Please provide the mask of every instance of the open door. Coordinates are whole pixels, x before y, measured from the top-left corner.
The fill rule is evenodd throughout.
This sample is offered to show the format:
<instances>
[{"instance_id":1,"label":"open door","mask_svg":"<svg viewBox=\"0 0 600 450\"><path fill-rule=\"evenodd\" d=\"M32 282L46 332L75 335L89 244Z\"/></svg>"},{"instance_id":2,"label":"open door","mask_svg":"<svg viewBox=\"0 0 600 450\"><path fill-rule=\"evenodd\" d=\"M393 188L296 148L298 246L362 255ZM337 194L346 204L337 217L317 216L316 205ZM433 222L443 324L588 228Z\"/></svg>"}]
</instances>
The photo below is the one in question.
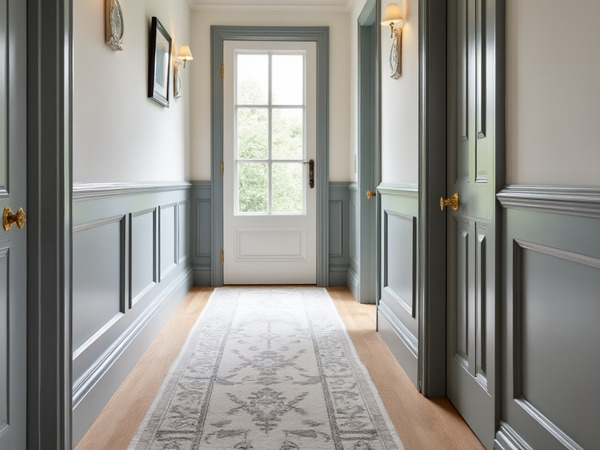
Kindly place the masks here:
<instances>
[{"instance_id":1,"label":"open door","mask_svg":"<svg viewBox=\"0 0 600 450\"><path fill-rule=\"evenodd\" d=\"M498 137L503 132L497 128L498 112L497 103L501 93L497 82L498 38L497 33L498 19L503 14L496 0L457 0L448 2L447 90L448 94L446 188L440 205L446 212L447 240L447 396L487 448L492 448L497 421L497 373L499 317L498 308L500 303L498 271L499 263L499 222L496 195L503 180L502 165L495 162L502 155Z\"/></svg>"}]
</instances>

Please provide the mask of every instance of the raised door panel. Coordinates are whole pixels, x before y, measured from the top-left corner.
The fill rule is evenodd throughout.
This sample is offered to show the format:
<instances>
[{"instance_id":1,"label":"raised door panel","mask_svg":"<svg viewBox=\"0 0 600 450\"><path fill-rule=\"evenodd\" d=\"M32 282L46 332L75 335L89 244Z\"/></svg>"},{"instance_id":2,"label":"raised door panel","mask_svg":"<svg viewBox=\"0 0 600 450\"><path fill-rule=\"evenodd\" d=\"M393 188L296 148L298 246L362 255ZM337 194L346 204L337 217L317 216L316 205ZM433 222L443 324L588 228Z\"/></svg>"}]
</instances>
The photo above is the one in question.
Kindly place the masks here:
<instances>
[{"instance_id":1,"label":"raised door panel","mask_svg":"<svg viewBox=\"0 0 600 450\"><path fill-rule=\"evenodd\" d=\"M472 246L470 228L470 222L463 220L453 220L449 225L449 233L450 239L449 252L453 257L448 268L448 289L456 295L449 296L448 309L448 321L451 325L448 340L449 347L448 352L451 357L468 370L469 366L470 346L471 342L469 328L472 299L469 297L472 292L469 265L471 260L469 250Z\"/></svg>"}]
</instances>

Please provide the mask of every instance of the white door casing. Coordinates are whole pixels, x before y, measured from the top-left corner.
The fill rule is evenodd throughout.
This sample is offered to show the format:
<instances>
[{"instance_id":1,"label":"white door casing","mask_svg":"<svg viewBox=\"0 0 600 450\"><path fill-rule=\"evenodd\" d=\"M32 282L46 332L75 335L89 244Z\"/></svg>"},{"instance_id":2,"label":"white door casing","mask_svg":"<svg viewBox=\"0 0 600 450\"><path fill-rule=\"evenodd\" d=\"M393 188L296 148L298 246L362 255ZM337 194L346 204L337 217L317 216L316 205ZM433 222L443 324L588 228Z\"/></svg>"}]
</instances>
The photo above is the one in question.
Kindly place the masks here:
<instances>
[{"instance_id":1,"label":"white door casing","mask_svg":"<svg viewBox=\"0 0 600 450\"><path fill-rule=\"evenodd\" d=\"M224 41L224 63L223 192L224 284L316 284L316 192L319 186L309 187L309 160L316 160L316 44L312 42L280 42ZM276 194L269 183L265 188L264 202L258 208L246 206L244 187L240 188L240 173L252 167L263 172L268 180L281 180L293 177L294 173L301 173L302 192L298 193L301 202L292 207L296 211L289 213L283 212L288 199ZM238 66L258 70L255 66L242 65L247 56L257 57L262 61L267 61L264 76L256 72L253 76L263 79L266 90L266 100L254 104L254 100L238 98ZM302 115L301 151L296 155L277 154L275 122L287 113ZM246 114L259 114L264 120L264 144L258 154L240 155L238 119ZM278 82L285 86L284 78L298 78L285 74L285 65L280 66L287 56L300 61L304 75L300 80L303 90L298 101L278 99L274 93ZM284 167L289 169L290 176L281 176ZM290 97L299 97L296 89ZM277 73L277 67L284 69Z\"/></svg>"}]
</instances>

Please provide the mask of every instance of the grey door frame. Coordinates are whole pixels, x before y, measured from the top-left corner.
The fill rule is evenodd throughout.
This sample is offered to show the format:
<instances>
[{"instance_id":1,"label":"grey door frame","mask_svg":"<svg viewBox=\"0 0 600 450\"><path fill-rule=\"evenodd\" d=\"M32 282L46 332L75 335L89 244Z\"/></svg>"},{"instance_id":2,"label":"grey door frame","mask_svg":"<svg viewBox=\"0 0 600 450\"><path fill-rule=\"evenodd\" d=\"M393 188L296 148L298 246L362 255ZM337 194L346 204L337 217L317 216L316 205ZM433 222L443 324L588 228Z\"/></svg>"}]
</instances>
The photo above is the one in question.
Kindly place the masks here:
<instances>
[{"instance_id":1,"label":"grey door frame","mask_svg":"<svg viewBox=\"0 0 600 450\"><path fill-rule=\"evenodd\" d=\"M367 190L375 191L380 182L381 171L380 164L380 84L379 80L380 66L377 50L379 48L380 28L377 22L378 0L368 0L358 18L358 140L357 159L358 203L359 207L357 228L359 263L357 299L360 303L375 303L379 297L379 287L378 278L380 271L380 262L378 256L380 237L378 222L380 203L378 197L368 200L365 195Z\"/></svg>"},{"instance_id":2,"label":"grey door frame","mask_svg":"<svg viewBox=\"0 0 600 450\"><path fill-rule=\"evenodd\" d=\"M427 397L446 397L446 216L439 211L439 203L440 193L445 193L446 185L446 0L421 0L419 4L420 103L419 132L419 183L418 270L421 281L419 285L419 365L418 383L420 391Z\"/></svg>"},{"instance_id":3,"label":"grey door frame","mask_svg":"<svg viewBox=\"0 0 600 450\"><path fill-rule=\"evenodd\" d=\"M223 266L219 257L223 249L223 188L221 166L223 159L223 79L221 75L221 69L223 62L223 44L224 40L249 41L276 41L317 42L317 147L316 155L317 217L317 285L325 287L329 285L329 27L266 27L244 26L211 26L211 154L212 158L211 171L211 213L212 217L211 280L212 286L223 286Z\"/></svg>"},{"instance_id":4,"label":"grey door frame","mask_svg":"<svg viewBox=\"0 0 600 450\"><path fill-rule=\"evenodd\" d=\"M27 0L28 16L27 20L28 138L27 150L28 162L28 221L27 225L28 255L27 283L28 287L28 341L27 348L28 380L27 425L28 449L55 448L71 448L71 403L72 391L71 368L71 262L72 223L71 216L72 188L72 0Z\"/></svg>"}]
</instances>

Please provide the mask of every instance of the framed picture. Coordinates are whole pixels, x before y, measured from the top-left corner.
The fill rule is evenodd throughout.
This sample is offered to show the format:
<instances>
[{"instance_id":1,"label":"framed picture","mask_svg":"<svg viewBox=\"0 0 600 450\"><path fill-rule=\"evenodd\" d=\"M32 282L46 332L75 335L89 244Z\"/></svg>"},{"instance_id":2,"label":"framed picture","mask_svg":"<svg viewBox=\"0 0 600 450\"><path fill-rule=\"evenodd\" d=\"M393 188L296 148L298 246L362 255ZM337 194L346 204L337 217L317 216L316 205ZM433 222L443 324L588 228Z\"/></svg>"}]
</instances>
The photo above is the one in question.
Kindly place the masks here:
<instances>
[{"instance_id":1,"label":"framed picture","mask_svg":"<svg viewBox=\"0 0 600 450\"><path fill-rule=\"evenodd\" d=\"M171 51L172 41L169 34L156 17L152 17L149 46L149 69L148 92L148 97L162 105L168 107L169 105L169 88L171 61Z\"/></svg>"}]
</instances>

